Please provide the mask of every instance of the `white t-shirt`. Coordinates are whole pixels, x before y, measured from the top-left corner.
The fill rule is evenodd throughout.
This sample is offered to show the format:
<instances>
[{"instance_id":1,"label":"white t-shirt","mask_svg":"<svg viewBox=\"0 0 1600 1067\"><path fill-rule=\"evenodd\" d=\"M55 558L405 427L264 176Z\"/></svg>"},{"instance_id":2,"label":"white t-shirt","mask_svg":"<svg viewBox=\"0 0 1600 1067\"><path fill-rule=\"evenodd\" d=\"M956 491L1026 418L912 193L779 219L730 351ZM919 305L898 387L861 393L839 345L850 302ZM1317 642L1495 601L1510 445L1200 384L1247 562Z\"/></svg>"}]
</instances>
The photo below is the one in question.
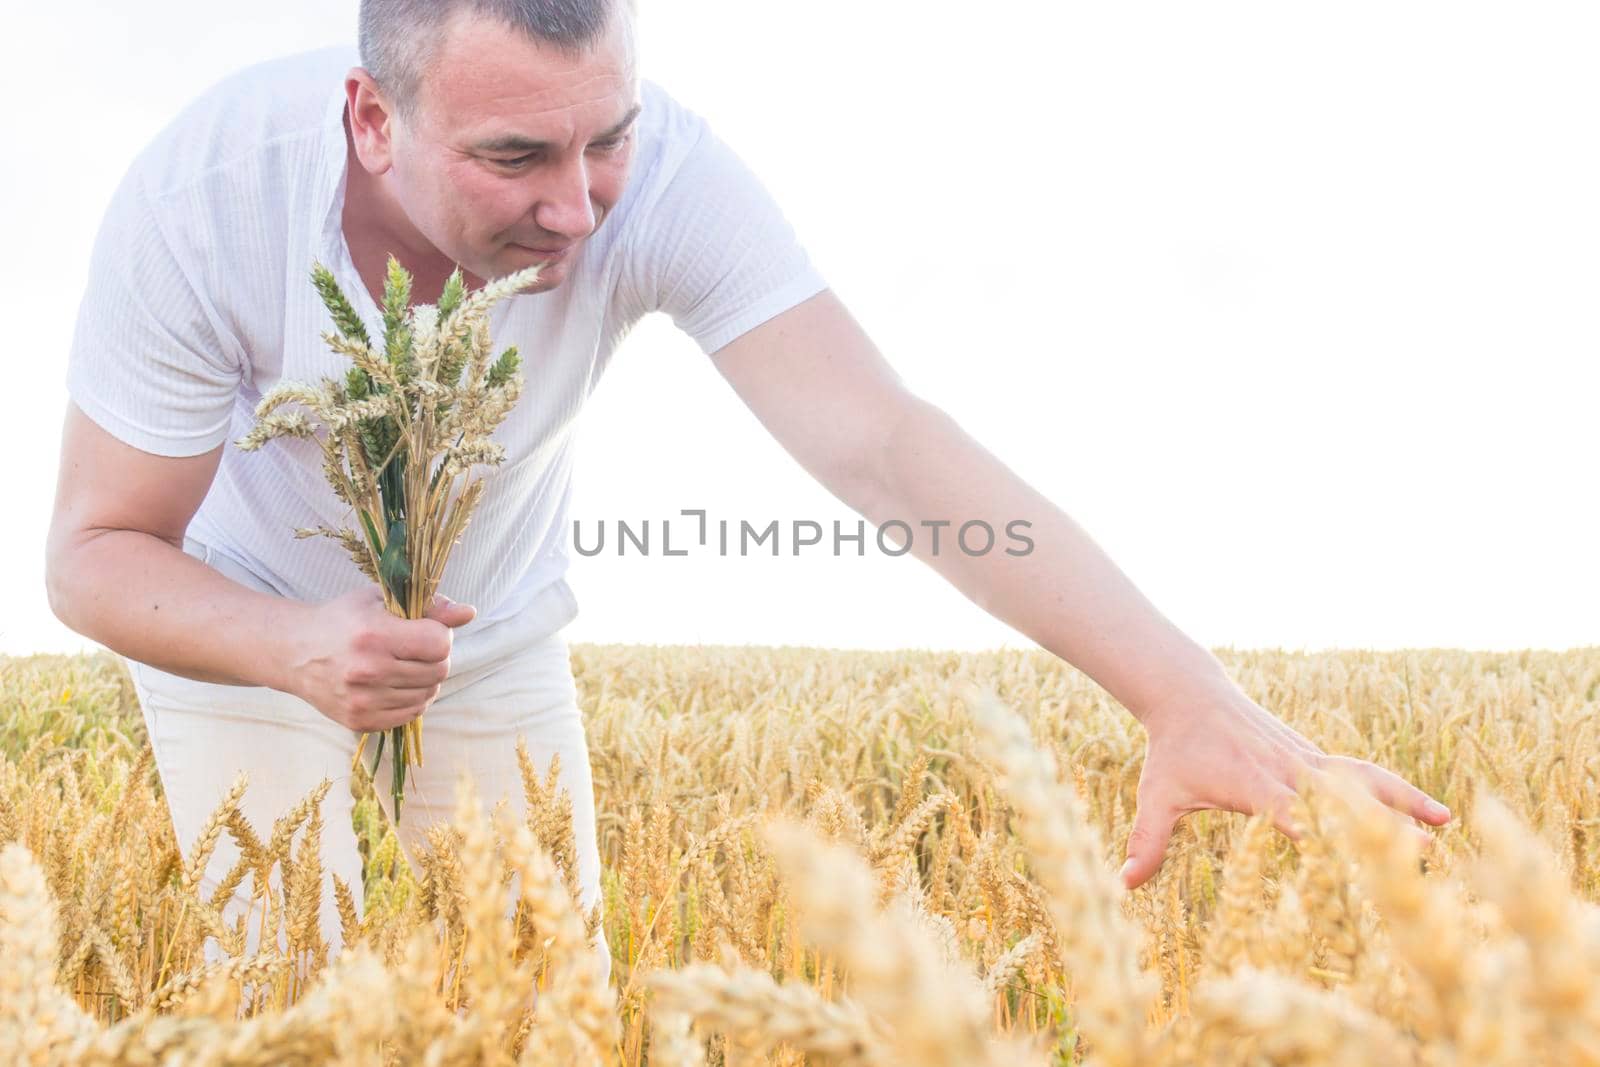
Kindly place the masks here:
<instances>
[{"instance_id":1,"label":"white t-shirt","mask_svg":"<svg viewBox=\"0 0 1600 1067\"><path fill-rule=\"evenodd\" d=\"M309 278L314 259L329 267L375 338L382 335L381 316L353 264L341 227L347 157L343 76L361 61L354 46L337 46L259 64L226 78L196 99L138 155L114 195L98 235L70 354L67 383L71 397L94 422L130 446L162 456L192 456L228 441L213 485L188 529L214 562L261 589L302 600L328 599L368 583L339 544L323 537L294 540L294 527L356 525L323 479L320 447L306 439L279 439L250 454L232 445L250 429L259 397L281 379L314 382L343 375L350 363L320 339L333 325ZM531 609L545 612L552 631L576 615L576 602L563 577L569 562L569 505L577 415L625 333L649 311L663 310L708 353L827 287L770 194L702 118L643 78L633 160L625 191L601 225L573 254L564 283L547 292L516 295L499 303L489 319L496 353L515 343L523 359L524 394L495 435L508 451L504 466L472 468L487 481L485 494L451 557L439 591L479 610L466 632Z\"/></svg>"}]
</instances>

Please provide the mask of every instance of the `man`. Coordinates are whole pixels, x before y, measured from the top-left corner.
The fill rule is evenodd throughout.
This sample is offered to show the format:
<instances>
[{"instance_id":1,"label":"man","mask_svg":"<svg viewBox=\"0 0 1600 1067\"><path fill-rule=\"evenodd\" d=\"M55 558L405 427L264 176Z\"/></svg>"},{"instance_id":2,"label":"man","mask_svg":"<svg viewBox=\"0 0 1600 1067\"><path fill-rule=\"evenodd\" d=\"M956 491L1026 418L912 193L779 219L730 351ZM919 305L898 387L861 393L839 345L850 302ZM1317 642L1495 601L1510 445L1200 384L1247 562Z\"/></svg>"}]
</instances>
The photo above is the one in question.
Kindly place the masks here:
<instances>
[{"instance_id":1,"label":"man","mask_svg":"<svg viewBox=\"0 0 1600 1067\"><path fill-rule=\"evenodd\" d=\"M1395 774L1363 761L1325 754L1248 698L1210 655L1169 624L1076 524L988 454L937 407L909 392L815 270L761 184L699 118L635 73L632 12L610 0L364 0L360 17L361 67L341 48L258 65L212 88L141 154L118 190L100 233L73 347L60 481L47 561L50 602L62 620L125 656L133 673L180 839L186 847L237 770L251 772L245 814L268 821L324 777L345 778L355 736L428 713L426 765L413 777L402 831L411 847L432 815L448 813L455 773L472 772L486 801L517 797L514 739L527 739L544 766L556 752L572 799L585 903L600 899L592 785L562 629L577 611L564 575L572 431L578 410L623 335L643 314L662 309L704 349L742 399L804 468L868 520L1030 522L1028 556L912 549L973 601L1096 679L1146 726L1149 741L1123 879L1132 888L1156 872L1176 819L1195 809L1265 810L1289 833L1286 806L1300 780L1338 767L1356 776L1394 815L1443 824L1449 814ZM445 578L463 605L440 601L425 620L394 620L335 543L291 540L292 527L348 522L323 482L315 443L288 439L248 456L226 446L250 425L253 403L279 379L316 380L346 366L318 340L330 323L307 278L313 259L329 264L364 317L374 324L390 252L415 275L414 300L434 302L456 263L472 288L540 260L549 264L536 289L500 304L491 323L496 341L524 351L530 388L498 434L509 450ZM340 789L323 817L329 869L352 882L360 873ZM207 875L226 872L224 846Z\"/></svg>"}]
</instances>

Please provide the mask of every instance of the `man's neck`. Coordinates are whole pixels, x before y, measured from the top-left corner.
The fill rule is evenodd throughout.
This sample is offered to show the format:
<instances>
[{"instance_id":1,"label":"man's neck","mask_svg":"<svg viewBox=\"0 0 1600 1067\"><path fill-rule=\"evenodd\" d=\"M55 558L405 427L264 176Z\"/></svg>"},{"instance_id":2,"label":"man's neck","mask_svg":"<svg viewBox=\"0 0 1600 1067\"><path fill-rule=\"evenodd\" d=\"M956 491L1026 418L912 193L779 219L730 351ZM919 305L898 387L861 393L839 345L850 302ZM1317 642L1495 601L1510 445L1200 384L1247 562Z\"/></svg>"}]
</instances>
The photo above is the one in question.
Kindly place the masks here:
<instances>
[{"instance_id":1,"label":"man's neck","mask_svg":"<svg viewBox=\"0 0 1600 1067\"><path fill-rule=\"evenodd\" d=\"M437 303L448 277L457 266L417 233L398 204L390 195L381 177L368 174L355 151L345 113L344 124L347 149L347 176L341 226L355 266L375 304L382 307L388 257L392 252L412 276L412 303ZM483 287L485 281L463 270L463 281L469 291Z\"/></svg>"}]
</instances>

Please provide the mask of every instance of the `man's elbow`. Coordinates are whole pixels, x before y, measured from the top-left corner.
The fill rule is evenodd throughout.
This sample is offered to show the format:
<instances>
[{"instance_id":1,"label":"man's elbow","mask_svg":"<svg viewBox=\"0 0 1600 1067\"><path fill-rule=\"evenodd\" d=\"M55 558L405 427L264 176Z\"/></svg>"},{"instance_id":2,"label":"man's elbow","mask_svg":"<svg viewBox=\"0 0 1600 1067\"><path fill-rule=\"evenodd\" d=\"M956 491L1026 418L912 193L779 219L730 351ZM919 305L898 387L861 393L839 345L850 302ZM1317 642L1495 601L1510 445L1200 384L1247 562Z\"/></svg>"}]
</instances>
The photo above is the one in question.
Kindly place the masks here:
<instances>
[{"instance_id":1,"label":"man's elbow","mask_svg":"<svg viewBox=\"0 0 1600 1067\"><path fill-rule=\"evenodd\" d=\"M47 556L45 572L45 589L50 609L57 619L65 625L72 627L67 584L58 562L53 558Z\"/></svg>"},{"instance_id":2,"label":"man's elbow","mask_svg":"<svg viewBox=\"0 0 1600 1067\"><path fill-rule=\"evenodd\" d=\"M863 514L874 516L885 513L895 505L903 480L905 464L919 462L917 440L931 419L949 418L943 410L913 394L906 393L888 408L871 433L865 436L842 462L834 475L840 488L837 494Z\"/></svg>"},{"instance_id":3,"label":"man's elbow","mask_svg":"<svg viewBox=\"0 0 1600 1067\"><path fill-rule=\"evenodd\" d=\"M45 560L45 585L48 602L52 612L60 622L77 632L78 576L76 545L72 539L61 535L53 529L47 541Z\"/></svg>"}]
</instances>

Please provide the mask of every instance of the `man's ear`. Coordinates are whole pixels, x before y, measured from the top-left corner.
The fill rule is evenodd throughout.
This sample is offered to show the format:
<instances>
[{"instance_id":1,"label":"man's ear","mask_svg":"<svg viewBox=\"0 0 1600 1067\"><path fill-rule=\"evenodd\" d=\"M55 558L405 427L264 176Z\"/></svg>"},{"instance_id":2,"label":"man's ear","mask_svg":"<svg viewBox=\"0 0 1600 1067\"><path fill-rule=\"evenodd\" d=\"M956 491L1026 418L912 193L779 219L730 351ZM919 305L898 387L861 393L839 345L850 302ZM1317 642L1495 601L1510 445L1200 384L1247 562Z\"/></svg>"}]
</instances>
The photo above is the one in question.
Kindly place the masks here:
<instances>
[{"instance_id":1,"label":"man's ear","mask_svg":"<svg viewBox=\"0 0 1600 1067\"><path fill-rule=\"evenodd\" d=\"M347 112L346 119L357 156L370 174L378 175L387 171L392 164L392 138L394 118L391 105L366 68L354 67L346 77Z\"/></svg>"}]
</instances>

